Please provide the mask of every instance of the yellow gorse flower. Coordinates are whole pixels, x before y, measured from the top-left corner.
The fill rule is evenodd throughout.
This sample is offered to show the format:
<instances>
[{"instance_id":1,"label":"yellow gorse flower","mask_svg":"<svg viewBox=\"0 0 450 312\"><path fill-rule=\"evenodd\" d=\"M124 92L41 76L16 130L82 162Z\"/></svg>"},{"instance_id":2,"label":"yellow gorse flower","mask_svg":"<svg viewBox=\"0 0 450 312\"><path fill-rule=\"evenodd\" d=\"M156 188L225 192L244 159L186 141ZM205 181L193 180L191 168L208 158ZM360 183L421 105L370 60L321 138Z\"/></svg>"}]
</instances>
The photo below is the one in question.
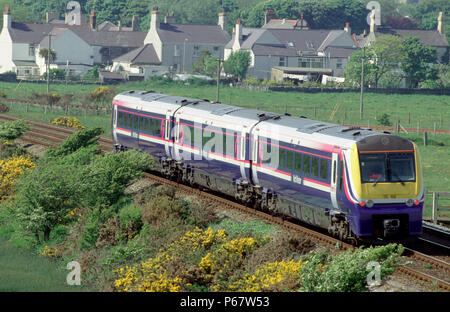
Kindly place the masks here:
<instances>
[{"instance_id":1,"label":"yellow gorse flower","mask_svg":"<svg viewBox=\"0 0 450 312\"><path fill-rule=\"evenodd\" d=\"M26 170L34 168L35 164L32 160L30 155L26 156L20 155L22 156L14 156L4 160L0 160L0 200L9 197L13 195L14 188L20 176L24 174Z\"/></svg>"},{"instance_id":2,"label":"yellow gorse flower","mask_svg":"<svg viewBox=\"0 0 450 312\"><path fill-rule=\"evenodd\" d=\"M81 130L85 128L77 118L73 117L58 117L54 119L53 119L50 123L55 125L72 128L76 129Z\"/></svg>"}]
</instances>

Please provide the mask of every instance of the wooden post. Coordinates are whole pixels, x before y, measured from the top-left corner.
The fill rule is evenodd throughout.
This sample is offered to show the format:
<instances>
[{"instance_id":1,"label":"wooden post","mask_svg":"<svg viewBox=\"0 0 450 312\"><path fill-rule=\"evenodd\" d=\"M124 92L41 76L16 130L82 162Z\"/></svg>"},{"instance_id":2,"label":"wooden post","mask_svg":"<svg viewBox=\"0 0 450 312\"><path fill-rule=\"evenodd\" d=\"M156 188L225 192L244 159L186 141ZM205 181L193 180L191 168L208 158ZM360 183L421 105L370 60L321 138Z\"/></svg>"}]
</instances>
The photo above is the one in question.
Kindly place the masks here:
<instances>
[{"instance_id":1,"label":"wooden post","mask_svg":"<svg viewBox=\"0 0 450 312\"><path fill-rule=\"evenodd\" d=\"M433 193L432 211L432 220L434 224L437 224L437 217L438 199L439 196L437 192L433 192L432 195Z\"/></svg>"},{"instance_id":2,"label":"wooden post","mask_svg":"<svg viewBox=\"0 0 450 312\"><path fill-rule=\"evenodd\" d=\"M411 115L409 111L408 113L408 124L412 123L411 122Z\"/></svg>"},{"instance_id":3,"label":"wooden post","mask_svg":"<svg viewBox=\"0 0 450 312\"><path fill-rule=\"evenodd\" d=\"M423 136L424 146L427 146L427 132L424 132Z\"/></svg>"},{"instance_id":4,"label":"wooden post","mask_svg":"<svg viewBox=\"0 0 450 312\"><path fill-rule=\"evenodd\" d=\"M317 114L316 104L314 104L314 118L316 118Z\"/></svg>"},{"instance_id":5,"label":"wooden post","mask_svg":"<svg viewBox=\"0 0 450 312\"><path fill-rule=\"evenodd\" d=\"M419 133L420 125L420 121L417 121L417 133Z\"/></svg>"},{"instance_id":6,"label":"wooden post","mask_svg":"<svg viewBox=\"0 0 450 312\"><path fill-rule=\"evenodd\" d=\"M435 137L436 133L436 122L434 122L433 127L433 134Z\"/></svg>"}]
</instances>

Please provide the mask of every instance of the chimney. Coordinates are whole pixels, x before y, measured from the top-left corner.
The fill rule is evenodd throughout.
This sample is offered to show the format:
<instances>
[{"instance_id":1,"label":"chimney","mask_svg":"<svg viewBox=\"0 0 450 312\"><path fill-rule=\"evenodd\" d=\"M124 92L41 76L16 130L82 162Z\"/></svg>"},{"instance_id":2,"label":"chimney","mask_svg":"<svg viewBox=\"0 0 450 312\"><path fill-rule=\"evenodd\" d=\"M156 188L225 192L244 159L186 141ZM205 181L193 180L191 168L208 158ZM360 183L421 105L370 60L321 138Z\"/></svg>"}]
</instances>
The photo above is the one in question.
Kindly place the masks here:
<instances>
[{"instance_id":1,"label":"chimney","mask_svg":"<svg viewBox=\"0 0 450 312\"><path fill-rule=\"evenodd\" d=\"M266 24L271 21L270 20L275 18L276 17L274 11L272 10L266 10L265 15L265 24Z\"/></svg>"},{"instance_id":2,"label":"chimney","mask_svg":"<svg viewBox=\"0 0 450 312\"><path fill-rule=\"evenodd\" d=\"M443 12L439 12L438 19L438 24L437 29L440 34L444 34L443 19Z\"/></svg>"},{"instance_id":3,"label":"chimney","mask_svg":"<svg viewBox=\"0 0 450 312\"><path fill-rule=\"evenodd\" d=\"M160 20L158 8L156 5L152 10L151 13L150 29L154 29L155 30L160 28Z\"/></svg>"},{"instance_id":4,"label":"chimney","mask_svg":"<svg viewBox=\"0 0 450 312\"><path fill-rule=\"evenodd\" d=\"M11 16L10 9L7 5L4 10L3 21L3 28L6 29L11 28Z\"/></svg>"},{"instance_id":5,"label":"chimney","mask_svg":"<svg viewBox=\"0 0 450 312\"><path fill-rule=\"evenodd\" d=\"M96 16L95 11L92 10L90 13L90 26L91 30L96 30L97 27L96 22Z\"/></svg>"},{"instance_id":6,"label":"chimney","mask_svg":"<svg viewBox=\"0 0 450 312\"><path fill-rule=\"evenodd\" d=\"M133 15L132 18L132 31L139 31L140 26L139 23L139 17L137 15Z\"/></svg>"},{"instance_id":7,"label":"chimney","mask_svg":"<svg viewBox=\"0 0 450 312\"><path fill-rule=\"evenodd\" d=\"M375 22L376 18L375 13L376 15L376 11L377 10L373 9L371 14L370 17L370 33L374 33L377 29L377 26Z\"/></svg>"},{"instance_id":8,"label":"chimney","mask_svg":"<svg viewBox=\"0 0 450 312\"><path fill-rule=\"evenodd\" d=\"M224 8L222 8L218 15L218 24L225 32L226 28L226 12Z\"/></svg>"},{"instance_id":9,"label":"chimney","mask_svg":"<svg viewBox=\"0 0 450 312\"><path fill-rule=\"evenodd\" d=\"M165 23L173 24L176 23L176 18L174 14L174 13L173 11L171 15L170 15L167 13L165 17Z\"/></svg>"},{"instance_id":10,"label":"chimney","mask_svg":"<svg viewBox=\"0 0 450 312\"><path fill-rule=\"evenodd\" d=\"M351 32L350 23L348 22L346 22L344 30L349 34L351 34Z\"/></svg>"},{"instance_id":11,"label":"chimney","mask_svg":"<svg viewBox=\"0 0 450 312\"><path fill-rule=\"evenodd\" d=\"M236 26L236 30L235 32L237 39L238 37L239 42L243 41L242 40L242 23L240 18L238 18Z\"/></svg>"},{"instance_id":12,"label":"chimney","mask_svg":"<svg viewBox=\"0 0 450 312\"><path fill-rule=\"evenodd\" d=\"M46 23L50 23L51 21L56 20L59 18L59 14L54 11L49 11L51 12L46 12Z\"/></svg>"}]
</instances>

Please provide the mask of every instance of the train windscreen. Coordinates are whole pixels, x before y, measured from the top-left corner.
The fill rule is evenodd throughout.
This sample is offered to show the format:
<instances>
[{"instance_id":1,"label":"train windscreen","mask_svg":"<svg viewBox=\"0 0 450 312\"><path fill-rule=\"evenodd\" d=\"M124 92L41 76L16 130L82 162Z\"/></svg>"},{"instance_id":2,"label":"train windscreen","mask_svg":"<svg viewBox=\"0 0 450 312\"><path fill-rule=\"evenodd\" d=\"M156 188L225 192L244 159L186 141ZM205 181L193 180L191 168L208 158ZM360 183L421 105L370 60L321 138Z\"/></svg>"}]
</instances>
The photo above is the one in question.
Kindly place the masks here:
<instances>
[{"instance_id":1,"label":"train windscreen","mask_svg":"<svg viewBox=\"0 0 450 312\"><path fill-rule=\"evenodd\" d=\"M415 181L415 176L414 153L364 153L359 155L361 174L361 179L362 183L394 182L411 182Z\"/></svg>"}]
</instances>

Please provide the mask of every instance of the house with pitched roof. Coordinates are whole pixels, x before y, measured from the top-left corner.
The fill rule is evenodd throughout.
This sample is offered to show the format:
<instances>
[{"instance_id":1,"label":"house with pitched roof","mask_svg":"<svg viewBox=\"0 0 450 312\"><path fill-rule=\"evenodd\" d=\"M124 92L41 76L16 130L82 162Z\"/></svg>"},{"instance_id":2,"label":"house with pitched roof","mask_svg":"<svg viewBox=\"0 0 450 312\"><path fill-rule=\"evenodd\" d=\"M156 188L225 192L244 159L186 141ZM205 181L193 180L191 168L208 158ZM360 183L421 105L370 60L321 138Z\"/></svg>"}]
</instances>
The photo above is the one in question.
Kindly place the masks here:
<instances>
[{"instance_id":1,"label":"house with pitched roof","mask_svg":"<svg viewBox=\"0 0 450 312\"><path fill-rule=\"evenodd\" d=\"M438 21L437 28L432 30L412 29L405 29L393 28L386 26L377 26L375 22L375 11L371 16L370 30L369 34L362 34L358 39L362 46L367 46L376 41L377 37L387 34L398 36L403 39L409 37L418 37L420 42L424 45L436 48L437 54L437 58L438 62L449 58L449 44L444 33L443 14L444 13L440 12L437 19Z\"/></svg>"},{"instance_id":2,"label":"house with pitched roof","mask_svg":"<svg viewBox=\"0 0 450 312\"><path fill-rule=\"evenodd\" d=\"M53 19L46 23L33 23L15 22L11 20L10 9L6 6L3 17L3 26L0 36L0 72L15 71L20 78L38 77L46 71L45 60L39 56L39 50L49 47L56 52L56 60L52 62L51 68L61 68L76 75L86 73L93 65L111 65L113 59L141 46L147 34L143 32L125 30L109 31L99 31L96 22L95 12L90 12L90 24L59 24Z\"/></svg>"},{"instance_id":3,"label":"house with pitched roof","mask_svg":"<svg viewBox=\"0 0 450 312\"><path fill-rule=\"evenodd\" d=\"M277 27L271 28L249 28L243 27L242 22L238 19L232 38L225 47L225 60L232 53L239 50L249 51L251 56L251 63L248 71L248 75L263 79L271 79L271 67L292 68L300 75L307 76L313 80L320 80L322 75L342 76L349 58L358 46L350 33L350 27L348 23L344 29L340 30L307 29L299 30L290 28L286 29Z\"/></svg>"},{"instance_id":4,"label":"house with pitched roof","mask_svg":"<svg viewBox=\"0 0 450 312\"><path fill-rule=\"evenodd\" d=\"M205 49L218 58L223 58L225 45L229 42L230 37L226 30L226 14L223 10L219 13L218 24L214 25L192 24L184 24L176 23L176 17L172 14L171 16L166 15L164 22L160 22L160 14L157 7L154 7L151 12L150 28L146 36L142 45L137 49L125 55L119 57L114 60L114 71L120 66L124 69L144 73L145 77L163 72L171 72L176 73L192 71L192 65L200 56L200 52Z\"/></svg>"}]
</instances>

